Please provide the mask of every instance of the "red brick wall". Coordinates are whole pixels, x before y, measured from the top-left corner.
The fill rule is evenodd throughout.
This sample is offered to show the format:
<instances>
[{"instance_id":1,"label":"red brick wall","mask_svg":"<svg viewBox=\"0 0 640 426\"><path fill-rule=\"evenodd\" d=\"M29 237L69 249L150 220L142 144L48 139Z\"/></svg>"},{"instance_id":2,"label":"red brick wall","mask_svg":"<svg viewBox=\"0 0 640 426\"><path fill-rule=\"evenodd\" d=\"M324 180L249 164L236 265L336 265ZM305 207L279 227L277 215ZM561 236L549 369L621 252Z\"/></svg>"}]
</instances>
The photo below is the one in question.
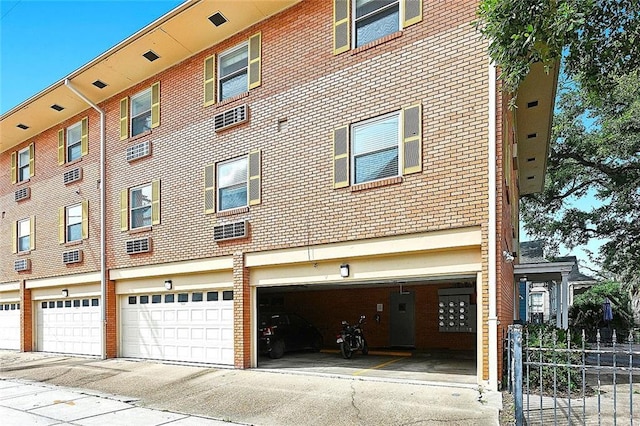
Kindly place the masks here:
<instances>
[{"instance_id":1,"label":"red brick wall","mask_svg":"<svg viewBox=\"0 0 640 426\"><path fill-rule=\"evenodd\" d=\"M21 330L20 334L21 338L21 351L25 352L34 351L33 330L33 303L31 299L31 290L25 288L25 284L23 280L20 285L21 301L20 312Z\"/></svg>"},{"instance_id":2,"label":"red brick wall","mask_svg":"<svg viewBox=\"0 0 640 426\"><path fill-rule=\"evenodd\" d=\"M115 358L118 354L118 333L117 310L117 300L118 298L115 289L115 281L109 280L106 283L105 305L106 313L106 328L105 351L106 358Z\"/></svg>"}]
</instances>

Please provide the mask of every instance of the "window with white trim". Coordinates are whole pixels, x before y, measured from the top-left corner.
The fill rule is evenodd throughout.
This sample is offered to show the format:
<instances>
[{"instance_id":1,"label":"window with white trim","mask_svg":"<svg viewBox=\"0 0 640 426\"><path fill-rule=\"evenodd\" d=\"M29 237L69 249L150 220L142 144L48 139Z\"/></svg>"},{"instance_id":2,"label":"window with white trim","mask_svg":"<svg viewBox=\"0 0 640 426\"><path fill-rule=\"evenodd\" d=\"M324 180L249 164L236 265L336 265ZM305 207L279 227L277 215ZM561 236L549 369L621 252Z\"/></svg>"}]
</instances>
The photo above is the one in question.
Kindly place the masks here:
<instances>
[{"instance_id":1,"label":"window with white trim","mask_svg":"<svg viewBox=\"0 0 640 426\"><path fill-rule=\"evenodd\" d=\"M531 293L530 296L530 312L533 313L540 313L544 312L543 297L543 293Z\"/></svg>"},{"instance_id":2,"label":"window with white trim","mask_svg":"<svg viewBox=\"0 0 640 426\"><path fill-rule=\"evenodd\" d=\"M66 156L67 162L74 161L82 156L81 144L82 130L81 121L72 126L68 127L66 131Z\"/></svg>"},{"instance_id":3,"label":"window with white trim","mask_svg":"<svg viewBox=\"0 0 640 426\"><path fill-rule=\"evenodd\" d=\"M18 252L24 252L29 251L31 247L31 240L30 242L31 234L31 219L24 219L17 222L17 236Z\"/></svg>"},{"instance_id":4,"label":"window with white trim","mask_svg":"<svg viewBox=\"0 0 640 426\"><path fill-rule=\"evenodd\" d=\"M18 182L22 182L27 180L31 177L30 168L30 148L28 147L23 149L18 152Z\"/></svg>"},{"instance_id":5,"label":"window with white trim","mask_svg":"<svg viewBox=\"0 0 640 426\"><path fill-rule=\"evenodd\" d=\"M355 13L353 15L353 38L352 42L354 47L358 47L369 43L390 34L399 31L400 27L400 9L399 0L353 0L353 9Z\"/></svg>"},{"instance_id":6,"label":"window with white trim","mask_svg":"<svg viewBox=\"0 0 640 426\"><path fill-rule=\"evenodd\" d=\"M151 87L131 97L131 116L130 120L131 132L131 136L135 136L151 129L151 112L152 96Z\"/></svg>"},{"instance_id":7,"label":"window with white trim","mask_svg":"<svg viewBox=\"0 0 640 426\"><path fill-rule=\"evenodd\" d=\"M82 239L82 204L77 204L75 205L66 207L65 220L66 231L65 233L67 242L78 241Z\"/></svg>"},{"instance_id":8,"label":"window with white trim","mask_svg":"<svg viewBox=\"0 0 640 426\"><path fill-rule=\"evenodd\" d=\"M144 227L152 226L152 184L148 184L130 190L130 198L129 202L130 212L129 216L130 220L130 229L134 229Z\"/></svg>"},{"instance_id":9,"label":"window with white trim","mask_svg":"<svg viewBox=\"0 0 640 426\"><path fill-rule=\"evenodd\" d=\"M218 203L217 210L222 211L248 206L248 193L247 189L248 165L246 156L240 158L220 163L217 166L217 175L216 179L217 185L217 197Z\"/></svg>"},{"instance_id":10,"label":"window with white trim","mask_svg":"<svg viewBox=\"0 0 640 426\"><path fill-rule=\"evenodd\" d=\"M399 122L399 112L397 112L354 124L351 129L351 155L352 183L357 184L398 176L399 172L399 155L400 145Z\"/></svg>"},{"instance_id":11,"label":"window with white trim","mask_svg":"<svg viewBox=\"0 0 640 426\"><path fill-rule=\"evenodd\" d=\"M219 81L218 84L218 99L221 101L238 95L248 91L248 68L249 60L248 43L245 42L240 45L233 48L219 55L218 70Z\"/></svg>"}]
</instances>

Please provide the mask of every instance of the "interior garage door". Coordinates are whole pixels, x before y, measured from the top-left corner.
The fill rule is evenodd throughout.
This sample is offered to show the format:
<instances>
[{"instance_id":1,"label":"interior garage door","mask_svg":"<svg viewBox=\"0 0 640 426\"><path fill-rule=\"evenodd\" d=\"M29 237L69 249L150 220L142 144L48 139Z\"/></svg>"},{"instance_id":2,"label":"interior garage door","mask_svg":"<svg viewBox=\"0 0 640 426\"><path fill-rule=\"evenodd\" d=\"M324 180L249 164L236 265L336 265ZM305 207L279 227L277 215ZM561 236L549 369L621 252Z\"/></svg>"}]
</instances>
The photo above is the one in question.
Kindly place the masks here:
<instances>
[{"instance_id":1,"label":"interior garage door","mask_svg":"<svg viewBox=\"0 0 640 426\"><path fill-rule=\"evenodd\" d=\"M37 302L36 333L37 351L87 355L100 355L101 349L101 312L98 298L52 300Z\"/></svg>"},{"instance_id":2,"label":"interior garage door","mask_svg":"<svg viewBox=\"0 0 640 426\"><path fill-rule=\"evenodd\" d=\"M171 294L149 294L133 296L124 296L121 301L122 356L127 357L222 364L233 365L233 291L207 291Z\"/></svg>"},{"instance_id":3,"label":"interior garage door","mask_svg":"<svg viewBox=\"0 0 640 426\"><path fill-rule=\"evenodd\" d=\"M20 303L5 303L0 305L0 349L9 349L20 350Z\"/></svg>"}]
</instances>

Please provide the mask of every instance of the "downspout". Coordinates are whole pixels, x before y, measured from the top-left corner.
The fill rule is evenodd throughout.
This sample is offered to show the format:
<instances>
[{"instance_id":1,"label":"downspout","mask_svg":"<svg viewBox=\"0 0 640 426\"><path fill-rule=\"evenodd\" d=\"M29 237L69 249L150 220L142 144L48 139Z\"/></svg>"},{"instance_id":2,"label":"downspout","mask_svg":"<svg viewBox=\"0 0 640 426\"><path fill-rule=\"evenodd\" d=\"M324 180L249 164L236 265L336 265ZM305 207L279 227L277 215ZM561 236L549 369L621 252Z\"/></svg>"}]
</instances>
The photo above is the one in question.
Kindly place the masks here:
<instances>
[{"instance_id":1,"label":"downspout","mask_svg":"<svg viewBox=\"0 0 640 426\"><path fill-rule=\"evenodd\" d=\"M106 360L106 263L105 218L106 220L105 207L106 194L105 185L105 112L76 89L71 83L67 77L63 82L72 92L97 111L100 115L100 278L101 284L100 288L101 302L101 358Z\"/></svg>"},{"instance_id":2,"label":"downspout","mask_svg":"<svg viewBox=\"0 0 640 426\"><path fill-rule=\"evenodd\" d=\"M488 192L488 222L488 304L488 354L489 370L488 385L491 390L497 391L498 366L497 325L497 300L496 293L497 287L496 278L497 274L496 241L497 230L496 225L497 212L496 203L496 91L496 78L497 74L495 65L492 61L489 65L489 81L488 156L489 187Z\"/></svg>"}]
</instances>

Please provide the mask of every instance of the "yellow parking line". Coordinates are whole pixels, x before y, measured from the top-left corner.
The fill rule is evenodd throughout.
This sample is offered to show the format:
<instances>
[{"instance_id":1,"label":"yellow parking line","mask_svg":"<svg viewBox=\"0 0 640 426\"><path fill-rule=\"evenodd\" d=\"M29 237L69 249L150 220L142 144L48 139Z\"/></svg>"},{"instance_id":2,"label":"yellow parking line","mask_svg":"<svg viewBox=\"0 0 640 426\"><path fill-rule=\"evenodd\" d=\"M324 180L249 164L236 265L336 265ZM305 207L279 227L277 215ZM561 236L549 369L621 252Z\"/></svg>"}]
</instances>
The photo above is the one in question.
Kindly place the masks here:
<instances>
[{"instance_id":1,"label":"yellow parking line","mask_svg":"<svg viewBox=\"0 0 640 426\"><path fill-rule=\"evenodd\" d=\"M358 372L353 373L354 376L360 375L372 370L377 369L379 369L399 361L403 359L404 358L397 358L375 366L371 368L357 371Z\"/></svg>"}]
</instances>

